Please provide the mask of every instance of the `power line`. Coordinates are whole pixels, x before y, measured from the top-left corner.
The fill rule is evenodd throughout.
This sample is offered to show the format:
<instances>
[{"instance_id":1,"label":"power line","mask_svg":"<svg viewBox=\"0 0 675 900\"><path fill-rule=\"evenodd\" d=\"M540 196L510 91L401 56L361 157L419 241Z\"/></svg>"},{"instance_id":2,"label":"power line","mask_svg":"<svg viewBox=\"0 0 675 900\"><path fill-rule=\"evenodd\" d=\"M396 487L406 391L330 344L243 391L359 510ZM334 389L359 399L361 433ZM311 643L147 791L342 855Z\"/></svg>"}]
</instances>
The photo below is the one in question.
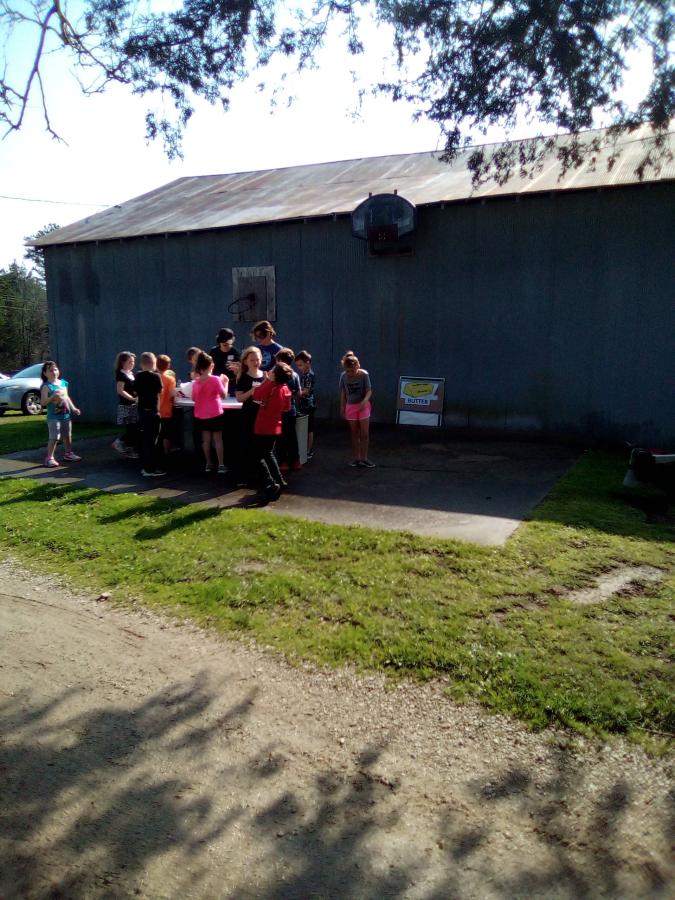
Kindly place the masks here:
<instances>
[{"instance_id":1,"label":"power line","mask_svg":"<svg viewBox=\"0 0 675 900\"><path fill-rule=\"evenodd\" d=\"M0 292L0 304L5 308L22 308L27 304L31 303L38 304L46 304L46 298L42 297L23 298L17 295L11 296L4 296Z\"/></svg>"},{"instance_id":2,"label":"power line","mask_svg":"<svg viewBox=\"0 0 675 900\"><path fill-rule=\"evenodd\" d=\"M0 199L6 199L26 202L47 203L61 205L94 206L102 208L107 208L113 204L90 203L73 201L64 201L48 199L30 198L7 195L0 195Z\"/></svg>"},{"instance_id":3,"label":"power line","mask_svg":"<svg viewBox=\"0 0 675 900\"><path fill-rule=\"evenodd\" d=\"M11 304L0 301L2 309L7 310L18 310L20 311L27 308L31 303L35 303L34 308L46 308L47 304L46 301L40 300L34 301L28 301L24 304Z\"/></svg>"}]
</instances>

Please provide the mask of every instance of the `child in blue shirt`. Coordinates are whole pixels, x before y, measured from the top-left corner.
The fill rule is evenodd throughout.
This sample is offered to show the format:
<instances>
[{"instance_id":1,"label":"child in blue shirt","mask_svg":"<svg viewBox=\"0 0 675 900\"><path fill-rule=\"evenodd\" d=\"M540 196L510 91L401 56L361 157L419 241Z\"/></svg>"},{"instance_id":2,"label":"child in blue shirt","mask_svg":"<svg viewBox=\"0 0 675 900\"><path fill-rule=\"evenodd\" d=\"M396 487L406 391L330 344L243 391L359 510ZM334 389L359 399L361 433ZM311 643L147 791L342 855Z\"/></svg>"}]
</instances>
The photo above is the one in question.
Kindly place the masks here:
<instances>
[{"instance_id":1,"label":"child in blue shirt","mask_svg":"<svg viewBox=\"0 0 675 900\"><path fill-rule=\"evenodd\" d=\"M289 411L282 413L282 433L278 445L278 458L281 471L283 472L300 470L299 451L296 430L297 406L301 393L300 379L297 373L292 371L292 378L288 385L291 392L291 407ZM291 367L296 356L292 349L286 347L280 349L275 356L276 363L283 363Z\"/></svg>"},{"instance_id":2,"label":"child in blue shirt","mask_svg":"<svg viewBox=\"0 0 675 900\"><path fill-rule=\"evenodd\" d=\"M60 377L60 372L56 363L50 360L43 364L41 372L42 385L41 392L41 402L47 413L48 439L47 451L44 465L49 468L61 465L54 457L55 448L60 438L63 442L65 450L64 461L78 461L82 458L72 451L72 431L71 414L80 415L80 411L73 402L68 393L68 382Z\"/></svg>"},{"instance_id":3,"label":"child in blue shirt","mask_svg":"<svg viewBox=\"0 0 675 900\"><path fill-rule=\"evenodd\" d=\"M295 364L299 374L301 390L298 406L298 411L302 414L308 416L308 437L307 458L311 459L313 455L314 431L314 418L316 406L315 389L315 374L311 366L312 356L308 351L302 350L295 357Z\"/></svg>"}]
</instances>

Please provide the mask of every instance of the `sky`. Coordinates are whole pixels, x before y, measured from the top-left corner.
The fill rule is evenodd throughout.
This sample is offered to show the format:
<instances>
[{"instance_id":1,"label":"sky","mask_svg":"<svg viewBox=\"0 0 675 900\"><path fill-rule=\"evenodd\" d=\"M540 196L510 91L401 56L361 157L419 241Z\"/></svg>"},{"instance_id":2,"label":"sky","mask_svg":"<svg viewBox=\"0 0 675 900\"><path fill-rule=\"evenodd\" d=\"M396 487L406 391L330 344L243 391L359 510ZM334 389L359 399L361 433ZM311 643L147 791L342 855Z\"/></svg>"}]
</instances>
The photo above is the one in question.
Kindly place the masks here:
<instances>
[{"instance_id":1,"label":"sky","mask_svg":"<svg viewBox=\"0 0 675 900\"><path fill-rule=\"evenodd\" d=\"M336 51L322 70L307 72L296 82L297 98L289 107L283 103L271 110L269 94L258 93L254 80L235 89L228 113L200 102L185 134L183 160L168 161L160 141L146 142L144 117L148 105L118 84L101 94L85 98L65 60L54 55L47 60L45 81L51 125L67 143L57 142L46 132L38 98L34 99L22 129L0 140L0 269L15 261L24 264L24 238L50 223L65 225L184 176L238 172L368 156L425 151L440 146L438 127L426 122L412 123L412 108L404 103L395 104L386 98L365 101L360 118L353 118L358 95L350 74L351 58ZM380 65L376 43L370 42L371 52L361 63L367 73L379 73ZM28 38L20 50L24 61L32 57Z\"/></svg>"},{"instance_id":2,"label":"sky","mask_svg":"<svg viewBox=\"0 0 675 900\"><path fill-rule=\"evenodd\" d=\"M64 55L53 54L45 61L44 76L50 121L64 142L54 140L45 129L39 98L35 96L22 129L0 140L0 269L15 261L30 266L23 258L25 238L50 223L65 225L184 176L230 173L363 157L434 150L443 145L437 126L422 119L414 123L412 106L383 97L366 99L358 117L353 116L358 94L350 72L355 60L337 48L335 41L326 64L318 71L305 72L294 84L295 102L271 109L269 94L258 94L254 80L235 88L228 113L200 102L184 136L184 159L169 162L159 141L148 143L145 138L146 100L132 96L127 88L116 84L102 94L84 97ZM382 74L383 58L391 45L387 35L368 25L367 54L357 62L364 81ZM14 59L26 65L32 58L33 39L25 34L14 44ZM494 131L486 139L501 140L504 134ZM533 132L531 127L513 135L523 137Z\"/></svg>"}]
</instances>

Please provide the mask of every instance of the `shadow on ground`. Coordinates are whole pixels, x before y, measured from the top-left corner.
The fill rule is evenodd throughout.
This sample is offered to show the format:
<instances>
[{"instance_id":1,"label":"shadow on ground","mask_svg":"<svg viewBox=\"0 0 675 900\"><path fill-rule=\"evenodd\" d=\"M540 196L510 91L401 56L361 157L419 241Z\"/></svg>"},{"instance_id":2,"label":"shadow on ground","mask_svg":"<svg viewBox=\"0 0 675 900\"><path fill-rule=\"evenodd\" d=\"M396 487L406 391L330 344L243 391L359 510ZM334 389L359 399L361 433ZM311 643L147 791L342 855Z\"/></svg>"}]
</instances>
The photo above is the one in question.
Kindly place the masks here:
<instances>
[{"instance_id":1,"label":"shadow on ground","mask_svg":"<svg viewBox=\"0 0 675 900\"><path fill-rule=\"evenodd\" d=\"M317 437L317 450L313 459L300 472L288 474L290 486L278 502L266 507L271 511L339 525L358 524L444 538L456 538L487 544L501 544L579 456L580 449L564 445L492 440L460 440L425 430L374 426L372 442L377 469L349 468L348 435L341 429L326 426ZM222 476L205 476L191 458L177 453L167 459L168 475L160 479L143 479L138 463L119 456L111 448L109 438L77 442L84 461L57 469L43 469L40 450L0 457L0 474L16 478L33 478L46 483L75 483L112 492L134 493L225 508L257 508L264 505L254 491L237 489L232 480Z\"/></svg>"},{"instance_id":2,"label":"shadow on ground","mask_svg":"<svg viewBox=\"0 0 675 900\"><path fill-rule=\"evenodd\" d=\"M503 442L503 455L493 460L491 472L485 473L484 464L491 442L440 442L433 451L447 459L440 486L438 469L404 469L407 449L403 437L397 436L381 455L397 463L374 470L353 470L338 466L338 434L333 434L333 443L304 469L290 476L291 486L279 502L267 506L267 510L337 525L362 525L494 545L502 544L526 516L573 527L591 527L602 532L672 542L675 523L675 511L661 495L619 487L623 473L619 459L615 472L597 465L583 476L563 485L555 503L533 509L580 453L576 448ZM87 503L100 491L144 497L136 513L166 512L177 504L194 504L193 521L200 521L232 509L257 509L263 507L254 491L237 489L229 480L195 473L184 460L175 459L176 469L159 483L141 478L133 461L113 456L107 439L90 442L86 462L56 470L45 470L25 453L0 458L0 476L37 481L38 488L25 496L38 502L65 496L73 489L72 503ZM142 540L167 534L186 523L183 515L178 523L165 522L157 529L142 529L137 536ZM428 445L418 442L410 467L418 464ZM127 505L118 519L133 518L134 510ZM499 488L489 484L499 470ZM459 460L454 471L447 461L455 458ZM517 470L521 482L509 481ZM498 494L511 491L510 499ZM482 502L485 511L475 512ZM633 515L620 514L629 509Z\"/></svg>"},{"instance_id":3,"label":"shadow on ground","mask_svg":"<svg viewBox=\"0 0 675 900\"><path fill-rule=\"evenodd\" d=\"M410 797L403 785L386 781L377 771L384 745L365 747L355 754L349 772L327 762L315 766L309 783L299 786L284 746L263 746L253 755L240 756L234 738L247 724L256 689L242 691L241 700L223 715L207 716L218 691L199 676L187 683L178 682L136 704L103 706L73 715L69 710L83 688L69 688L45 705L34 704L28 691L0 704L2 804L0 830L3 862L0 887L3 898L61 898L157 896L194 897L218 896L236 898L330 898L372 900L409 896L413 885L425 886L414 894L426 900L482 896L595 898L621 896L624 872L636 862L623 860L614 839L633 800L619 772L612 787L586 810L582 821L569 816L569 807L585 775L564 750L554 755L555 771L543 788L533 786L532 774L517 768L494 771L490 778L454 785L472 797L472 812L443 798L413 798L439 811L429 827L406 831ZM505 815L513 835L525 821L535 852L495 854L495 841L502 841ZM644 896L666 895L666 878L658 864L648 857L638 866ZM149 877L151 864L160 864Z\"/></svg>"}]
</instances>

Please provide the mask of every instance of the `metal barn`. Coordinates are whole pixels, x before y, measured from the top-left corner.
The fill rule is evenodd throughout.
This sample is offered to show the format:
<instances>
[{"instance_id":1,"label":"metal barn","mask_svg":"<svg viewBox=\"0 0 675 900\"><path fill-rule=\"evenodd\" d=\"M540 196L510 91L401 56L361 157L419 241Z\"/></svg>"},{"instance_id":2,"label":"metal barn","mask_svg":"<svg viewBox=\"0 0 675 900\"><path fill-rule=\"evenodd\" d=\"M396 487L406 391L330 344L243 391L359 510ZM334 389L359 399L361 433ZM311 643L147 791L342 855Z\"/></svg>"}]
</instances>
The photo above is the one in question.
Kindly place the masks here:
<instances>
[{"instance_id":1,"label":"metal barn","mask_svg":"<svg viewBox=\"0 0 675 900\"><path fill-rule=\"evenodd\" d=\"M505 184L472 188L463 157L449 167L433 153L381 157L230 175L184 178L46 236L37 243L45 249L52 352L73 385L80 404L90 419L113 418L115 403L111 366L119 349L170 353L179 376L185 371L185 349L193 344L209 348L219 326L233 327L240 350L248 344L252 319L271 318L282 343L313 352L321 417L336 418L339 359L346 349L354 349L374 382L374 421L394 421L399 375L445 378L444 427L668 444L675 441L675 165L672 159L640 182L633 172L642 152L640 132L625 140L620 161L608 172L604 159L561 176L555 157L533 178L514 177ZM400 243L385 233L382 245L353 236L351 213L370 194L396 194L416 206L416 230Z\"/></svg>"}]
</instances>

